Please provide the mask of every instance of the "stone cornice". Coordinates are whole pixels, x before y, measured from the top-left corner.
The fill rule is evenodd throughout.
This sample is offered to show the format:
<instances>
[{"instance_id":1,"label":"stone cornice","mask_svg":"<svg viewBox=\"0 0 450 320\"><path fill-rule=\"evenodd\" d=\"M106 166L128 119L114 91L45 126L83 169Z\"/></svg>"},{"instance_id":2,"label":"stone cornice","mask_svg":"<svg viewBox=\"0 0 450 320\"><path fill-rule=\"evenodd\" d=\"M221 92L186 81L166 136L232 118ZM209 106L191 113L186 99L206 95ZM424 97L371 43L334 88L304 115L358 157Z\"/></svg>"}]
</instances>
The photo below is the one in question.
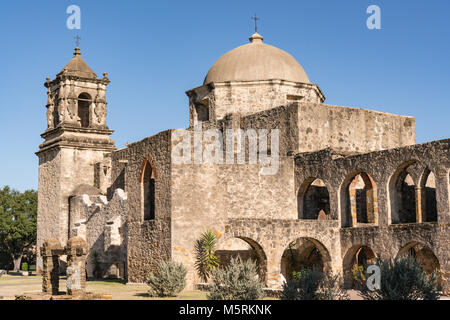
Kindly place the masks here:
<instances>
[{"instance_id":1,"label":"stone cornice","mask_svg":"<svg viewBox=\"0 0 450 320\"><path fill-rule=\"evenodd\" d=\"M66 147L86 149L91 149L107 151L112 151L116 150L113 140L109 137L113 132L113 130L105 129L86 128L67 126L59 127L45 131L45 132L40 136L46 140L39 146L40 150L35 154L57 147Z\"/></svg>"},{"instance_id":2,"label":"stone cornice","mask_svg":"<svg viewBox=\"0 0 450 320\"><path fill-rule=\"evenodd\" d=\"M69 132L84 133L107 135L111 135L114 131L107 128L106 129L100 128L86 128L68 125L67 124L65 125L56 127L56 128L47 129L44 133L41 134L41 137L45 139L53 135L62 134L65 132Z\"/></svg>"},{"instance_id":3,"label":"stone cornice","mask_svg":"<svg viewBox=\"0 0 450 320\"><path fill-rule=\"evenodd\" d=\"M78 143L77 144L68 142L62 142L58 143L42 147L44 144L40 145L40 150L34 153L39 156L41 153L46 152L53 149L57 149L59 150L65 147L70 148L82 150L90 150L92 149L96 151L112 152L117 150L117 149L114 145L110 146L106 146L102 147L97 144L96 145L92 145L84 144L82 145Z\"/></svg>"},{"instance_id":4,"label":"stone cornice","mask_svg":"<svg viewBox=\"0 0 450 320\"><path fill-rule=\"evenodd\" d=\"M190 97L195 94L200 90L205 89L209 91L217 87L225 87L236 86L234 87L243 86L268 85L274 84L290 86L294 87L299 88L311 89L316 91L320 98L321 102L324 102L326 98L324 94L320 88L317 84L305 83L295 82L277 79L269 79L271 80L249 81L243 81L221 82L216 83L214 82L194 88L190 90L186 91L186 96Z\"/></svg>"},{"instance_id":5,"label":"stone cornice","mask_svg":"<svg viewBox=\"0 0 450 320\"><path fill-rule=\"evenodd\" d=\"M109 78L93 78L83 77L67 74L59 73L54 80L49 81L44 83L44 86L48 88L49 84L51 86L58 84L66 79L71 80L83 82L100 83L106 85L108 85L110 82Z\"/></svg>"}]
</instances>

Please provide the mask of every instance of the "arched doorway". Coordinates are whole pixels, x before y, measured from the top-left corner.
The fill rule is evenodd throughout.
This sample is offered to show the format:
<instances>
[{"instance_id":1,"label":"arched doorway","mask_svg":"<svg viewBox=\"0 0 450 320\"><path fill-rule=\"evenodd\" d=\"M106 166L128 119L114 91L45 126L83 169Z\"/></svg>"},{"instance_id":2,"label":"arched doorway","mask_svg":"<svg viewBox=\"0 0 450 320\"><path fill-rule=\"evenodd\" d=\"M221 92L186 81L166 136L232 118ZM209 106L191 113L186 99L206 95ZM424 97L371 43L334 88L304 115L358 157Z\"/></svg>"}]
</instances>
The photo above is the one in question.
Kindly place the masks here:
<instances>
[{"instance_id":1,"label":"arched doorway","mask_svg":"<svg viewBox=\"0 0 450 320\"><path fill-rule=\"evenodd\" d=\"M290 243L284 251L281 260L281 273L285 280L289 280L293 278L293 272L297 272L303 269L313 269L322 272L331 271L331 257L328 250L326 248L322 243L315 239L309 238L298 238Z\"/></svg>"},{"instance_id":2,"label":"arched doorway","mask_svg":"<svg viewBox=\"0 0 450 320\"><path fill-rule=\"evenodd\" d=\"M309 178L303 183L299 189L297 198L298 208L298 219L323 220L328 220L330 216L330 198L328 190L324 182L320 179L313 178Z\"/></svg>"},{"instance_id":3,"label":"arched doorway","mask_svg":"<svg viewBox=\"0 0 450 320\"><path fill-rule=\"evenodd\" d=\"M358 244L353 246L349 249L344 257L343 262L344 282L344 286L349 289L354 288L358 285L358 281L354 278L361 274L365 274L368 266L376 262L376 254L370 247Z\"/></svg>"},{"instance_id":4,"label":"arched doorway","mask_svg":"<svg viewBox=\"0 0 450 320\"><path fill-rule=\"evenodd\" d=\"M255 240L245 237L236 237L228 239L221 244L219 249L214 252L219 259L220 266L227 266L230 262L232 258L240 257L243 261L250 260L248 259L255 261L257 266L260 280L265 284L267 279L267 258L265 253L262 247Z\"/></svg>"}]
</instances>

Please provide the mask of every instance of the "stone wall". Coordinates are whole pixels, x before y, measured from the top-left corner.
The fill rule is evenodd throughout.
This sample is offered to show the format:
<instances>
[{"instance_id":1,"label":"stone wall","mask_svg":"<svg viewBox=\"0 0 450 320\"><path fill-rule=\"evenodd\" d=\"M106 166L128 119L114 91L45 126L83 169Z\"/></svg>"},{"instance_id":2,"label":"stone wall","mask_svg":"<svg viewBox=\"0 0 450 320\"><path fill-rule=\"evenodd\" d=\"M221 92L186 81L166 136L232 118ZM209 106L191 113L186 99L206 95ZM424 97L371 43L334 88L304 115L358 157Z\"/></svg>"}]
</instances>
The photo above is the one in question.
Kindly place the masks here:
<instances>
[{"instance_id":1,"label":"stone wall","mask_svg":"<svg viewBox=\"0 0 450 320\"><path fill-rule=\"evenodd\" d=\"M278 128L283 132L282 139L290 142L289 151L300 152L311 152L323 149L331 146L338 150L354 152L366 152L387 149L415 144L415 121L413 117L402 116L358 108L327 105L321 103L311 98L296 99L292 97L305 97L305 88L285 83L279 83L275 81L262 84L251 83L233 84L218 84L201 87L188 92L190 99L190 128L195 124L195 105L201 102L209 107L209 122L216 123L221 126L219 122L231 114L242 117L241 128ZM308 88L307 92L316 92Z\"/></svg>"},{"instance_id":2,"label":"stone wall","mask_svg":"<svg viewBox=\"0 0 450 320\"><path fill-rule=\"evenodd\" d=\"M261 168L260 164L210 165L172 165L172 187L174 191L172 195L172 242L173 258L188 266L188 282L190 287L199 280L193 267L195 262L194 243L206 229L213 229L220 234L224 232L224 223L231 218L256 218L291 219L296 218L296 208L292 157L282 157L280 161L278 173L274 175L263 176L259 174Z\"/></svg>"},{"instance_id":3,"label":"stone wall","mask_svg":"<svg viewBox=\"0 0 450 320\"><path fill-rule=\"evenodd\" d=\"M76 212L79 214L71 216L77 220L72 223L71 237L79 237L84 239L87 243L89 250L87 258L87 269L89 277L95 276L95 259L97 259L100 269L100 274L96 276L107 277L126 277L127 235L127 222L128 216L127 195L120 189L116 189L113 197L109 202L104 195L82 195L74 197L71 201L71 213Z\"/></svg>"},{"instance_id":4,"label":"stone wall","mask_svg":"<svg viewBox=\"0 0 450 320\"><path fill-rule=\"evenodd\" d=\"M413 117L400 116L387 113L355 108L309 103L298 103L298 110L299 146L298 152L311 152L330 147L338 150L356 152L368 152L416 144L415 129L415 121Z\"/></svg>"},{"instance_id":5,"label":"stone wall","mask_svg":"<svg viewBox=\"0 0 450 320\"><path fill-rule=\"evenodd\" d=\"M432 251L439 261L441 271L447 279L450 269L448 247L449 223L450 219L449 200L449 176L450 160L448 156L450 148L450 139L423 144L357 155L347 155L329 149L313 153L298 154L295 159L296 167L296 190L301 189L305 182L309 183L314 178L320 178L326 185L330 194L330 208L332 217L341 221L342 260L347 255L354 254L356 249L365 246L371 248L382 257L395 257L400 249L414 242L424 245ZM349 209L345 200L348 195L348 186L353 177L361 173L369 174L376 188L376 193L374 199L374 204L377 208L377 223L358 223L355 227L349 219ZM417 195L421 195L427 175L431 170L435 177L435 199L428 199L416 197L416 203L410 204L416 211L413 223L401 224L395 224L396 211L398 207L396 193L403 191L395 187L395 180L400 178L399 172L406 171L411 176L414 189ZM418 199L429 202L433 200L437 209L437 221L429 223L424 221L427 212L421 212L423 207Z\"/></svg>"},{"instance_id":6,"label":"stone wall","mask_svg":"<svg viewBox=\"0 0 450 320\"><path fill-rule=\"evenodd\" d=\"M94 186L94 165L104 159L104 152L100 150L65 147L59 149L55 148L47 150L38 154L40 158L39 171L38 220L38 240L37 245L42 246L43 241L47 238L57 238L63 246L66 244L69 234L69 200L78 186L83 185ZM38 255L37 264L37 269L41 267L41 260Z\"/></svg>"},{"instance_id":7,"label":"stone wall","mask_svg":"<svg viewBox=\"0 0 450 320\"><path fill-rule=\"evenodd\" d=\"M127 195L128 217L128 254L127 259L128 263L128 281L132 283L141 283L146 281L150 272L154 272L161 260L171 259L171 223L170 219L171 209L171 174L170 147L171 129L129 145L125 149L112 153L112 184L116 186L124 183ZM155 176L155 219L143 221L143 204L141 178L144 162L149 158L154 164Z\"/></svg>"},{"instance_id":8,"label":"stone wall","mask_svg":"<svg viewBox=\"0 0 450 320\"><path fill-rule=\"evenodd\" d=\"M321 254L327 269L340 274L342 270L340 257L341 251L340 246L339 223L333 220L323 221L300 220L290 219L230 219L226 222L223 237L223 242L230 238L238 238L244 240L257 250L265 263L265 268L267 269L266 286L273 288L280 288L284 280L281 275L282 261L283 255L289 244L295 242L299 239L305 239L309 240L317 247Z\"/></svg>"},{"instance_id":9,"label":"stone wall","mask_svg":"<svg viewBox=\"0 0 450 320\"><path fill-rule=\"evenodd\" d=\"M60 186L59 181L61 177L61 154L55 149L39 155L39 169L38 178L39 182L37 226L37 247L41 248L46 240L50 238L55 238L59 240L63 237L60 230L63 228L59 217L60 213ZM37 272L41 272L43 267L41 254L38 252L37 263Z\"/></svg>"}]
</instances>

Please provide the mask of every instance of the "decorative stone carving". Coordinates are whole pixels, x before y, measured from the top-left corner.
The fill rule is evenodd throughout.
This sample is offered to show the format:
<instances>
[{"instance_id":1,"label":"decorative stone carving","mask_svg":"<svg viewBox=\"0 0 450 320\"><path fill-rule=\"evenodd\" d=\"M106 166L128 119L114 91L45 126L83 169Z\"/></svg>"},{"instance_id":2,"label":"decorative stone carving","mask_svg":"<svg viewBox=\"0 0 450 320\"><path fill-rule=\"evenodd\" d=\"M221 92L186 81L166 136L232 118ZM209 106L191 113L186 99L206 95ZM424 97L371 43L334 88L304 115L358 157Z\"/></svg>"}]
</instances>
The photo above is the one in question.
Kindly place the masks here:
<instances>
[{"instance_id":1,"label":"decorative stone carving","mask_svg":"<svg viewBox=\"0 0 450 320\"><path fill-rule=\"evenodd\" d=\"M104 125L106 121L106 101L103 99L96 99L95 102L94 112L95 118L95 124L102 125Z\"/></svg>"},{"instance_id":2,"label":"decorative stone carving","mask_svg":"<svg viewBox=\"0 0 450 320\"><path fill-rule=\"evenodd\" d=\"M105 95L102 91L100 87L100 83L97 86L97 92L96 96L94 100L94 105L93 109L94 117L94 124L96 125L105 126L106 122L106 105L107 103L104 96Z\"/></svg>"},{"instance_id":3,"label":"decorative stone carving","mask_svg":"<svg viewBox=\"0 0 450 320\"><path fill-rule=\"evenodd\" d=\"M54 105L52 104L47 106L47 114L46 112L47 120L47 127L49 128L53 128L54 126L54 118L53 114L54 110Z\"/></svg>"},{"instance_id":4,"label":"decorative stone carving","mask_svg":"<svg viewBox=\"0 0 450 320\"><path fill-rule=\"evenodd\" d=\"M47 88L47 105L46 103L47 111L46 115L47 117L47 124L48 128L53 128L54 126L54 114L53 116L54 108L54 102L51 94L50 85L50 78L48 77L47 76L45 85Z\"/></svg>"}]
</instances>

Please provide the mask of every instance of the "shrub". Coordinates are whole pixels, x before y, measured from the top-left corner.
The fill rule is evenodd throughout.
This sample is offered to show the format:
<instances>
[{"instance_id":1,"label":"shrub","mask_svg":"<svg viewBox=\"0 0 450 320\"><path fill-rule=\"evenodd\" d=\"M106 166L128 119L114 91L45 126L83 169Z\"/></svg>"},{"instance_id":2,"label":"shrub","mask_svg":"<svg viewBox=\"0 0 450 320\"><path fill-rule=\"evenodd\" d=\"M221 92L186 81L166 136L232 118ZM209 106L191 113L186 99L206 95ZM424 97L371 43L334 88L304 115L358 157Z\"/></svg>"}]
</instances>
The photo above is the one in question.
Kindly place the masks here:
<instances>
[{"instance_id":1,"label":"shrub","mask_svg":"<svg viewBox=\"0 0 450 320\"><path fill-rule=\"evenodd\" d=\"M263 285L260 281L257 270L257 264L252 260L243 261L239 256L236 258L232 258L228 266L217 268L212 274L212 283L209 294L206 296L210 300L253 300L260 299L264 296Z\"/></svg>"},{"instance_id":2,"label":"shrub","mask_svg":"<svg viewBox=\"0 0 450 320\"><path fill-rule=\"evenodd\" d=\"M366 271L364 267L364 266L354 264L351 270L354 282L353 280L353 284L354 283L356 288L359 289L366 285L366 281L367 279L365 275Z\"/></svg>"},{"instance_id":3,"label":"shrub","mask_svg":"<svg viewBox=\"0 0 450 320\"><path fill-rule=\"evenodd\" d=\"M27 272L29 268L28 267L28 263L24 262L23 264L22 262L21 270L26 272L26 270Z\"/></svg>"},{"instance_id":4,"label":"shrub","mask_svg":"<svg viewBox=\"0 0 450 320\"><path fill-rule=\"evenodd\" d=\"M150 287L148 294L153 297L174 297L184 289L186 284L186 277L187 271L185 267L180 263L172 261L167 261L169 262L162 261L159 265L158 269L156 273L151 273L147 283Z\"/></svg>"},{"instance_id":5,"label":"shrub","mask_svg":"<svg viewBox=\"0 0 450 320\"><path fill-rule=\"evenodd\" d=\"M409 257L394 260L392 259L382 261L378 259L377 264L380 268L380 288L372 291L365 286L362 287L360 291L364 299L369 300L437 300L441 294L441 288L438 282L438 276L436 272L428 276L416 260Z\"/></svg>"},{"instance_id":6,"label":"shrub","mask_svg":"<svg viewBox=\"0 0 450 320\"><path fill-rule=\"evenodd\" d=\"M341 289L340 284L339 277L331 274L332 273L323 273L316 270L308 269L303 269L298 272L293 272L294 279L290 280L283 284L283 290L281 296L281 300L346 300L349 298L345 290Z\"/></svg>"},{"instance_id":7,"label":"shrub","mask_svg":"<svg viewBox=\"0 0 450 320\"><path fill-rule=\"evenodd\" d=\"M209 277L219 264L218 261L218 257L214 254L217 238L216 234L209 230L208 230L195 242L196 259L195 266L199 275L205 283L207 282Z\"/></svg>"}]
</instances>

